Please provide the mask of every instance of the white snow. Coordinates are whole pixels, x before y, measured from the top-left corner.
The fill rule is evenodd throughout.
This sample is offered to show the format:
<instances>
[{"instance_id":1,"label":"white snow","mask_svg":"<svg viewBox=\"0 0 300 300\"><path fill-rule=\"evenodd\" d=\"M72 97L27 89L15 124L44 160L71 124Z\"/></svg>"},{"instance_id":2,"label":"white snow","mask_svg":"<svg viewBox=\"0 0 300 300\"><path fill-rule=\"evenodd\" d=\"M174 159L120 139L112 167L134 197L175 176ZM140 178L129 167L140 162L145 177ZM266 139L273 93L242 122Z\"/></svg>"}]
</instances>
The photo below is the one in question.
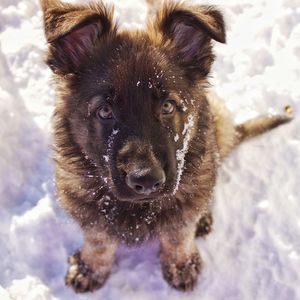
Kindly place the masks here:
<instances>
[{"instance_id":1,"label":"white snow","mask_svg":"<svg viewBox=\"0 0 300 300\"><path fill-rule=\"evenodd\" d=\"M109 162L109 156L107 155L103 155L104 160L107 162Z\"/></svg>"},{"instance_id":2,"label":"white snow","mask_svg":"<svg viewBox=\"0 0 300 300\"><path fill-rule=\"evenodd\" d=\"M53 185L53 168L50 149L51 139L50 118L53 112L54 92L50 72L43 63L45 44L38 1L0 0L0 197L1 201L0 220L0 299L20 300L51 299L67 300L71 299L140 300L160 299L219 300L227 299L246 300L300 299L300 208L299 193L300 163L300 9L299 0L278 0L274 1L252 0L204 1L210 4L218 4L224 12L227 20L227 45L216 44L217 59L214 68L212 83L217 93L224 99L239 121L264 113L281 111L289 103L293 108L295 115L293 122L243 145L228 158L221 168L215 193L214 218L214 231L205 239L198 239L197 243L204 261L204 269L195 292L183 294L169 288L162 278L157 254L159 245L154 241L135 249L121 248L118 253L118 261L107 284L100 290L92 294L75 295L72 290L64 286L63 280L67 267L67 257L82 244L82 235L80 229L58 206ZM142 27L147 11L145 1L115 0L116 10L121 24L127 27ZM205 3L200 0L193 0L197 3Z\"/></svg>"},{"instance_id":3,"label":"white snow","mask_svg":"<svg viewBox=\"0 0 300 300\"><path fill-rule=\"evenodd\" d=\"M185 156L188 152L189 148L189 144L191 136L191 130L193 129L194 123L194 117L190 114L187 119L187 121L184 125L184 130L183 128L182 135L184 136L182 149L180 149L176 151L177 166L177 174L176 183L173 191L173 195L175 195L179 187L182 175L184 171L185 163ZM175 138L176 140L176 135Z\"/></svg>"}]
</instances>

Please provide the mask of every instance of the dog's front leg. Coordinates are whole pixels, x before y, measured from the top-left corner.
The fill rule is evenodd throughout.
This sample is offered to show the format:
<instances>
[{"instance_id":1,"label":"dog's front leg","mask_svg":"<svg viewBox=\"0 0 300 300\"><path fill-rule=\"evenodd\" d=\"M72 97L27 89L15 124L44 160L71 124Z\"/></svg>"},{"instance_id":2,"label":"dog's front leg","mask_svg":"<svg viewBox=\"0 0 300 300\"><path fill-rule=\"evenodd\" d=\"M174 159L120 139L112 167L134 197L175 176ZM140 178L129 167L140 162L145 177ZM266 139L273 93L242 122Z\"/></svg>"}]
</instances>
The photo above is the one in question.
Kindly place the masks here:
<instances>
[{"instance_id":1,"label":"dog's front leg","mask_svg":"<svg viewBox=\"0 0 300 300\"><path fill-rule=\"evenodd\" d=\"M160 237L160 256L163 275L166 281L173 287L182 291L191 291L196 286L198 274L200 272L202 263L198 250L195 243L195 234L197 223L193 222L181 228L173 228L171 231L162 233Z\"/></svg>"},{"instance_id":2,"label":"dog's front leg","mask_svg":"<svg viewBox=\"0 0 300 300\"><path fill-rule=\"evenodd\" d=\"M106 232L100 232L95 229L90 229L85 232L85 240L82 249L69 258L69 269L65 278L66 284L72 286L76 292L89 292L100 288L104 284L110 273L115 257L115 253L118 245L117 241L112 239Z\"/></svg>"}]
</instances>

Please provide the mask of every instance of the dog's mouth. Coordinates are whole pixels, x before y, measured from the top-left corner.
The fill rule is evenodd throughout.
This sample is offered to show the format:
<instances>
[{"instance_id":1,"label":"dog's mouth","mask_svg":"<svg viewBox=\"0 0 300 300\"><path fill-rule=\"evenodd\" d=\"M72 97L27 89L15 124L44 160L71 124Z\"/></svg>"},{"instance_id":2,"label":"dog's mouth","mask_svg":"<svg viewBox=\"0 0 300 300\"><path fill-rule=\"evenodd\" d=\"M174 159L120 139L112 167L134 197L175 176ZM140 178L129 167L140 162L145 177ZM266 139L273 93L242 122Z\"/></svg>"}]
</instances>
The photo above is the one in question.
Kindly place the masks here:
<instances>
[{"instance_id":1,"label":"dog's mouth","mask_svg":"<svg viewBox=\"0 0 300 300\"><path fill-rule=\"evenodd\" d=\"M165 188L156 192L154 192L148 195L135 193L128 189L126 185L117 186L113 184L110 189L113 195L117 200L126 202L139 203L154 202L171 195L171 190L170 192L168 188Z\"/></svg>"},{"instance_id":2,"label":"dog's mouth","mask_svg":"<svg viewBox=\"0 0 300 300\"><path fill-rule=\"evenodd\" d=\"M112 190L113 195L120 201L131 202L139 203L152 202L156 201L164 197L166 195L163 193L153 193L149 195L124 195Z\"/></svg>"}]
</instances>

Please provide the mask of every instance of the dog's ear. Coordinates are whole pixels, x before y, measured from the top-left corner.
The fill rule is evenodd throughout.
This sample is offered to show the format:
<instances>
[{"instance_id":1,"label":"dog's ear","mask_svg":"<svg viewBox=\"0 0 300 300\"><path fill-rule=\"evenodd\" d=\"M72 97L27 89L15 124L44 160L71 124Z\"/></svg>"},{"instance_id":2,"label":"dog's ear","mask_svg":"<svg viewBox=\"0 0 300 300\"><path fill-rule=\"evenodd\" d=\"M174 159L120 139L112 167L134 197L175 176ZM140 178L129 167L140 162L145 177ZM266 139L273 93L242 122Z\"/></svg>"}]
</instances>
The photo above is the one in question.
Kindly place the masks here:
<instances>
[{"instance_id":1,"label":"dog's ear","mask_svg":"<svg viewBox=\"0 0 300 300\"><path fill-rule=\"evenodd\" d=\"M172 49L172 59L177 62L187 71L187 75L190 79L194 80L206 77L210 71L214 56L212 52L212 39L222 43L226 42L225 26L222 14L215 7L202 5L198 6L187 6L183 4L166 4L158 13L154 25L154 31L161 33L160 43L164 44L166 49Z\"/></svg>"},{"instance_id":2,"label":"dog's ear","mask_svg":"<svg viewBox=\"0 0 300 300\"><path fill-rule=\"evenodd\" d=\"M56 73L60 73L64 74L76 71L92 53L96 45L110 32L115 30L112 20L112 10L108 9L101 3L85 5L79 5L63 3L58 0L40 0L43 11L44 19L45 36L49 45L49 49L47 63L52 70Z\"/></svg>"}]
</instances>

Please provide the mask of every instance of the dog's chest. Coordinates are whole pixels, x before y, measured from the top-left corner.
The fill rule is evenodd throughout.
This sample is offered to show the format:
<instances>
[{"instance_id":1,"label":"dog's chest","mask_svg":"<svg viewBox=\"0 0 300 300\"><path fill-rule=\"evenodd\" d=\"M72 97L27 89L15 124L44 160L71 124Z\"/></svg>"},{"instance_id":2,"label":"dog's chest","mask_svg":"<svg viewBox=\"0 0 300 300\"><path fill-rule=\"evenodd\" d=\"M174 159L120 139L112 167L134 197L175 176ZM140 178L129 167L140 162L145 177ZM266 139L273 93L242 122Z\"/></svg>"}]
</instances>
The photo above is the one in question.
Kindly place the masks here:
<instances>
[{"instance_id":1,"label":"dog's chest","mask_svg":"<svg viewBox=\"0 0 300 300\"><path fill-rule=\"evenodd\" d=\"M182 221L182 213L176 205L171 202L176 200L174 199L162 199L150 203L146 203L139 205L128 202L112 201L114 200L104 201L99 205L99 214L105 228L108 233L127 244L138 244L155 236L160 232L165 229L173 223L177 224L177 227Z\"/></svg>"}]
</instances>

